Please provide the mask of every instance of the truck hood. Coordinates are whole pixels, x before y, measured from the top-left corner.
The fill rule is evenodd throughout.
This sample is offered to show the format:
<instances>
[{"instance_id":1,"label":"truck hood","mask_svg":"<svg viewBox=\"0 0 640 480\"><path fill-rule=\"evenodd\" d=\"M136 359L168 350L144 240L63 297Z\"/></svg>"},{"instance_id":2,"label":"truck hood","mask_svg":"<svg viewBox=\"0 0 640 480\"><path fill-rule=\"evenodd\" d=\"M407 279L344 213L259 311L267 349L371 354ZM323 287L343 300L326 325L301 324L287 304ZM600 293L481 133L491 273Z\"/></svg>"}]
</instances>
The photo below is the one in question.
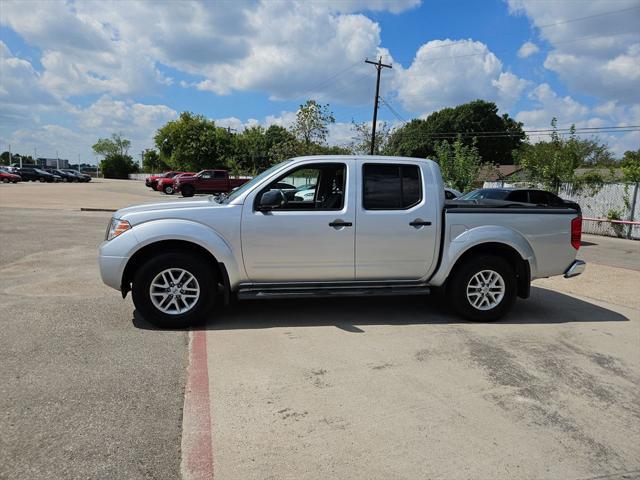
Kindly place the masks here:
<instances>
[{"instance_id":1,"label":"truck hood","mask_svg":"<svg viewBox=\"0 0 640 480\"><path fill-rule=\"evenodd\" d=\"M158 211L170 211L208 207L208 208L222 206L214 200L212 195L207 198L203 199L184 201L163 202L159 203L145 204L133 206L121 209L114 213L114 218L122 218L132 214L144 213Z\"/></svg>"}]
</instances>

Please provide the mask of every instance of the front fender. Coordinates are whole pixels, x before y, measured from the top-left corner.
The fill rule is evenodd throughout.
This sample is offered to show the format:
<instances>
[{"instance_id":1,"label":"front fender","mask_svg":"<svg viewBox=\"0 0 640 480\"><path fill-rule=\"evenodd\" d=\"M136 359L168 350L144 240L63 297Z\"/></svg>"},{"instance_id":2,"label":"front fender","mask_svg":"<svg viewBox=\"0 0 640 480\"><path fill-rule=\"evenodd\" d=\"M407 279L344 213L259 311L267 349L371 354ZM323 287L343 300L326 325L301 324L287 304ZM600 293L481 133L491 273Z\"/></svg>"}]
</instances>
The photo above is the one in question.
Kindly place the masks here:
<instances>
[{"instance_id":1,"label":"front fender","mask_svg":"<svg viewBox=\"0 0 640 480\"><path fill-rule=\"evenodd\" d=\"M234 254L232 248L226 240L213 229L200 223L182 219L161 219L143 223L136 226L110 241L103 243L100 249L101 259L109 257L129 260L138 251L145 247L154 243L168 240L173 241L180 240L196 244L211 253L219 263L223 263L228 273L230 286L236 285L240 280L240 274L239 263ZM127 261L117 262L120 272L111 272L110 277L117 277L121 280Z\"/></svg>"},{"instance_id":2,"label":"front fender","mask_svg":"<svg viewBox=\"0 0 640 480\"><path fill-rule=\"evenodd\" d=\"M446 233L446 237L443 246L442 258L439 269L430 280L430 285L441 286L446 281L457 261L467 252L471 249L482 244L495 243L506 245L512 248L525 260L529 261L532 279L537 272L537 265L534 250L526 238L519 232L508 227L493 225L487 225L469 228L459 225L452 225Z\"/></svg>"}]
</instances>

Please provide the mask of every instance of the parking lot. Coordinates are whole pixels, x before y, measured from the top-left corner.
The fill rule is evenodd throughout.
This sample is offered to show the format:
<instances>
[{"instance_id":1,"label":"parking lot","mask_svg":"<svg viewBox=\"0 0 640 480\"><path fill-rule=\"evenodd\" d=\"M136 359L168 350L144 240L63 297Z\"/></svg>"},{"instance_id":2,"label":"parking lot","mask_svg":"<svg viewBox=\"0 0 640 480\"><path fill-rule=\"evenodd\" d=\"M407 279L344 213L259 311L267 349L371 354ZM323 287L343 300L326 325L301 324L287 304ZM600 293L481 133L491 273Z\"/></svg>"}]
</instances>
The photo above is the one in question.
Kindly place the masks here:
<instances>
[{"instance_id":1,"label":"parking lot","mask_svg":"<svg viewBox=\"0 0 640 480\"><path fill-rule=\"evenodd\" d=\"M437 298L401 297L326 300L246 301L222 310L203 327L190 331L159 331L135 314L131 300L101 284L96 259L110 213L79 209L115 209L131 204L174 199L145 188L142 182L98 180L87 184L32 184L0 185L0 279L0 309L3 318L0 344L0 478L181 478L249 479L392 478L616 479L640 477L640 242L586 235L578 257L590 262L584 275L574 279L553 278L535 281L530 300L519 301L513 313L502 323L476 324L461 321Z\"/></svg>"}]
</instances>

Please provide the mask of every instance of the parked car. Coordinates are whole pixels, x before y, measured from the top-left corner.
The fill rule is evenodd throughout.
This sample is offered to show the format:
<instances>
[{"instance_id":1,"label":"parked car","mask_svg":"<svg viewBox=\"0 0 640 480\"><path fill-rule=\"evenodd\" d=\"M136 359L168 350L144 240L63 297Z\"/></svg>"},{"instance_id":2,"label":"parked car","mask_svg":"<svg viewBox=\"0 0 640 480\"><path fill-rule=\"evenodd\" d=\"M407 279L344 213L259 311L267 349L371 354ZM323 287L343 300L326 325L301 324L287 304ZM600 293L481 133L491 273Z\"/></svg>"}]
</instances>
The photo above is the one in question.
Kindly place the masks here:
<instances>
[{"instance_id":1,"label":"parked car","mask_svg":"<svg viewBox=\"0 0 640 480\"><path fill-rule=\"evenodd\" d=\"M316 184L306 184L298 187L293 190L283 190L287 196L288 200L309 201L313 201L315 196L316 188Z\"/></svg>"},{"instance_id":2,"label":"parked car","mask_svg":"<svg viewBox=\"0 0 640 480\"><path fill-rule=\"evenodd\" d=\"M91 176L80 172L80 171L72 169L62 169L63 172L73 175L77 177L79 182L90 182L92 178Z\"/></svg>"},{"instance_id":3,"label":"parked car","mask_svg":"<svg viewBox=\"0 0 640 480\"><path fill-rule=\"evenodd\" d=\"M0 181L3 183L16 183L22 180L21 176L17 174L9 172L9 171L3 168L0 168Z\"/></svg>"},{"instance_id":4,"label":"parked car","mask_svg":"<svg viewBox=\"0 0 640 480\"><path fill-rule=\"evenodd\" d=\"M19 173L23 180L28 181L53 182L57 182L62 179L58 176L39 168L31 167L22 167Z\"/></svg>"},{"instance_id":5,"label":"parked car","mask_svg":"<svg viewBox=\"0 0 640 480\"><path fill-rule=\"evenodd\" d=\"M76 176L59 169L46 169L46 171L50 173L59 177L60 177L61 181L64 182L69 182L78 181L78 178Z\"/></svg>"},{"instance_id":6,"label":"parked car","mask_svg":"<svg viewBox=\"0 0 640 480\"><path fill-rule=\"evenodd\" d=\"M163 178L172 178L184 172L176 171L169 171L162 174L156 175L151 175L145 179L145 185L153 190L156 190L158 181Z\"/></svg>"},{"instance_id":7,"label":"parked car","mask_svg":"<svg viewBox=\"0 0 640 480\"><path fill-rule=\"evenodd\" d=\"M463 194L461 192L449 187L445 187L444 192L445 190L445 199L448 200L452 200L461 197Z\"/></svg>"},{"instance_id":8,"label":"parked car","mask_svg":"<svg viewBox=\"0 0 640 480\"><path fill-rule=\"evenodd\" d=\"M173 177L169 177L163 178L158 179L156 189L158 191L164 192L165 194L172 195L175 191L175 180L182 177L187 176L191 176L195 175L195 172L185 172L177 175Z\"/></svg>"},{"instance_id":9,"label":"parked car","mask_svg":"<svg viewBox=\"0 0 640 480\"><path fill-rule=\"evenodd\" d=\"M573 201L565 200L550 192L537 189L513 188L483 188L474 190L459 198L459 200L481 200L485 199L500 200L521 203L527 203L544 206L561 207L567 207L572 208L581 213L581 208L579 204Z\"/></svg>"},{"instance_id":10,"label":"parked car","mask_svg":"<svg viewBox=\"0 0 640 480\"><path fill-rule=\"evenodd\" d=\"M197 193L211 193L213 194L228 193L247 182L249 179L236 179L230 178L228 172L224 170L204 170L194 175L177 178L174 183L175 192L180 192L185 197L190 197Z\"/></svg>"},{"instance_id":11,"label":"parked car","mask_svg":"<svg viewBox=\"0 0 640 480\"><path fill-rule=\"evenodd\" d=\"M438 165L433 161L414 158L371 156L313 156L292 159L273 166L227 196L130 207L117 211L111 220L98 255L102 280L125 295L131 290L136 309L147 320L165 327L184 327L211 314L219 297L228 300L232 294L241 299L396 294L426 295L433 289L444 289L450 306L469 320L493 321L508 313L517 297L528 298L532 279L564 274L568 278L581 274L586 264L575 259L581 236L581 217L574 209L542 207L533 205L504 209L510 202L444 203L443 184ZM289 201L277 183L303 170L317 178L315 202ZM217 297L218 288L225 294Z\"/></svg>"}]
</instances>

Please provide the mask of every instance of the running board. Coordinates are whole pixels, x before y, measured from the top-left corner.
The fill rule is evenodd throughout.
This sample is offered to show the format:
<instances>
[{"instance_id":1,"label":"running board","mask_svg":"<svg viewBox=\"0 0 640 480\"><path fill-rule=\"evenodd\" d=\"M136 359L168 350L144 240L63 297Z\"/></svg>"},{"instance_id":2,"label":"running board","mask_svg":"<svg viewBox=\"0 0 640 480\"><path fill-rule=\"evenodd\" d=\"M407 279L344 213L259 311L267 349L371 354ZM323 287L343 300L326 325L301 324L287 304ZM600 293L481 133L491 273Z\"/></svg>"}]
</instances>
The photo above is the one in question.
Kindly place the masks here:
<instances>
[{"instance_id":1,"label":"running board","mask_svg":"<svg viewBox=\"0 0 640 480\"><path fill-rule=\"evenodd\" d=\"M238 291L238 298L242 300L251 299L288 298L307 298L330 297L376 296L426 295L430 293L429 287L423 286L361 286L305 287L272 287L260 288L254 285L253 287L242 288Z\"/></svg>"}]
</instances>

